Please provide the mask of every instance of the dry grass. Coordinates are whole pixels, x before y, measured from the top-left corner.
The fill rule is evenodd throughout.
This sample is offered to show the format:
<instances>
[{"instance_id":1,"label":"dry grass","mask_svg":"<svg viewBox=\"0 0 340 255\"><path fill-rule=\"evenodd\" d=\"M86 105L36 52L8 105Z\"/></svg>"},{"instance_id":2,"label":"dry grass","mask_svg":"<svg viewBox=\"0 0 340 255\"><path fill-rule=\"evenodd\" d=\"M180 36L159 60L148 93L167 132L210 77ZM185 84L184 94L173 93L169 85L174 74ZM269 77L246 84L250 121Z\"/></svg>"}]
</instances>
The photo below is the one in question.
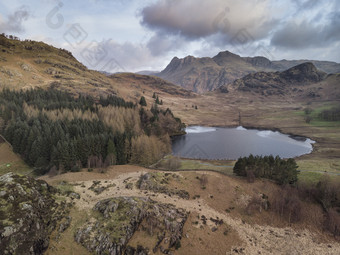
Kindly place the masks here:
<instances>
[{"instance_id":1,"label":"dry grass","mask_svg":"<svg viewBox=\"0 0 340 255\"><path fill-rule=\"evenodd\" d=\"M6 173L11 172L22 174L27 174L31 173L32 169L29 168L18 155L13 152L11 147L6 143L0 143L0 175L2 175Z\"/></svg>"},{"instance_id":2,"label":"dry grass","mask_svg":"<svg viewBox=\"0 0 340 255\"><path fill-rule=\"evenodd\" d=\"M51 236L50 243L49 247L45 254L50 255L62 255L66 254L73 255L90 255L91 253L87 251L84 247L74 241L74 234L77 228L86 222L89 218L88 212L80 210L73 208L70 213L72 219L70 227L63 232L60 236L60 239L56 240L57 230L54 231Z\"/></svg>"},{"instance_id":3,"label":"dry grass","mask_svg":"<svg viewBox=\"0 0 340 255\"><path fill-rule=\"evenodd\" d=\"M181 242L181 247L176 254L181 254L185 255L190 254L227 254L226 252L231 251L233 247L239 247L243 245L242 239L239 236L236 231L226 224L221 224L223 225L217 227L217 229L214 233L211 226L203 224L201 218L202 214L196 212L190 213L190 215L184 227L184 235Z\"/></svg>"},{"instance_id":4,"label":"dry grass","mask_svg":"<svg viewBox=\"0 0 340 255\"><path fill-rule=\"evenodd\" d=\"M185 225L180 249L174 254L212 254L224 254L235 248L245 248L246 254L269 253L279 254L283 251L313 254L320 254L328 251L327 244L332 246L331 254L337 254L340 248L334 241L333 237L325 232L321 232L319 224L322 220L322 210L316 205L303 202L302 221L291 225L284 219L270 210L255 211L250 214L246 210L248 202L255 196L263 193L269 196L270 201L274 193L278 190L278 186L268 180L257 180L253 183L249 183L243 178L230 177L213 172L175 172L181 177L171 180L167 186L172 189L186 189L190 194L190 199L186 200L179 197L139 190L135 186L131 189L125 188L124 180L135 183L142 172L151 171L140 167L128 166L116 166L109 169L106 174L82 172L78 173L69 173L51 178L47 176L43 178L51 183L63 180L83 185L74 186L75 191L81 195L81 200L75 200L77 210L82 212L81 219L86 220L88 216L86 216L96 202L109 197L126 196L148 197L162 203L170 203L191 212L188 220ZM115 184L115 186L96 196L89 188L94 180L101 180L104 185ZM66 232L62 236L61 242L57 245L58 251L72 252L71 247L78 250L77 246L68 244L72 234ZM145 243L151 245L154 240L149 238L141 231L137 231L130 243L134 245ZM212 228L217 226L209 219L223 219L223 224L212 231ZM203 190L200 179L203 174L208 180ZM75 220L69 231L74 231L75 226L80 222ZM202 215L207 218L205 225L202 219Z\"/></svg>"}]
</instances>

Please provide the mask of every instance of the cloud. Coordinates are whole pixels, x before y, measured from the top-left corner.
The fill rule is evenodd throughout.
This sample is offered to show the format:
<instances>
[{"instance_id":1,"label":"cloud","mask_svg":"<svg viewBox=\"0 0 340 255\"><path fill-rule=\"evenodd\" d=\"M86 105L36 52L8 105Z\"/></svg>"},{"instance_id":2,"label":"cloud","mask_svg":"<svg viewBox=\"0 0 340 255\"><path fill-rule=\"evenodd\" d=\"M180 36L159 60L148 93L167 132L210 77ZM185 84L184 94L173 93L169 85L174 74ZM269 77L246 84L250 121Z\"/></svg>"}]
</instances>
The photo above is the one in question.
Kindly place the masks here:
<instances>
[{"instance_id":1,"label":"cloud","mask_svg":"<svg viewBox=\"0 0 340 255\"><path fill-rule=\"evenodd\" d=\"M272 45L288 48L304 48L307 46L320 46L321 42L317 35L320 33L321 28L316 26L311 26L305 21L299 24L294 22L290 22L284 25L280 30L276 31L271 41Z\"/></svg>"},{"instance_id":2,"label":"cloud","mask_svg":"<svg viewBox=\"0 0 340 255\"><path fill-rule=\"evenodd\" d=\"M179 36L171 36L164 34L157 33L149 39L146 46L150 51L153 56L163 56L171 52L173 52L179 49L183 49L186 45L187 44L185 40L184 40Z\"/></svg>"},{"instance_id":3,"label":"cloud","mask_svg":"<svg viewBox=\"0 0 340 255\"><path fill-rule=\"evenodd\" d=\"M322 0L293 0L293 3L295 3L298 9L301 10L305 11L308 10L312 9L316 7L324 1Z\"/></svg>"},{"instance_id":4,"label":"cloud","mask_svg":"<svg viewBox=\"0 0 340 255\"><path fill-rule=\"evenodd\" d=\"M5 32L14 32L19 33L24 32L24 29L23 22L27 20L31 15L27 6L24 5L15 10L14 13L8 15L7 21L1 21L0 19L0 31Z\"/></svg>"},{"instance_id":5,"label":"cloud","mask_svg":"<svg viewBox=\"0 0 340 255\"><path fill-rule=\"evenodd\" d=\"M331 12L328 16L328 24L324 29L325 39L328 41L340 41L340 11L336 11L338 12Z\"/></svg>"},{"instance_id":6,"label":"cloud","mask_svg":"<svg viewBox=\"0 0 340 255\"><path fill-rule=\"evenodd\" d=\"M271 9L270 0L259 0L255 1L241 0L237 1L225 0L160 0L144 8L141 10L141 24L158 33L165 33L175 35L179 35L189 40L195 40L203 38L207 38L213 35L222 34L224 40L232 38L239 30L246 28L256 40L267 36L271 28L278 21L271 16L270 7Z\"/></svg>"},{"instance_id":7,"label":"cloud","mask_svg":"<svg viewBox=\"0 0 340 255\"><path fill-rule=\"evenodd\" d=\"M76 58L85 65L91 69L110 72L112 73L119 72L131 72L143 70L161 70L168 60L160 58L153 55L152 54L145 44L133 43L129 42L121 43L111 40L106 41L98 42L84 42L78 45L74 52ZM63 48L70 48L70 45L64 44Z\"/></svg>"},{"instance_id":8,"label":"cloud","mask_svg":"<svg viewBox=\"0 0 340 255\"><path fill-rule=\"evenodd\" d=\"M293 20L284 24L280 29L276 30L271 40L272 45L290 49L294 50L298 49L316 47L328 47L336 42L340 41L340 12L332 12L326 15L326 19L322 21L317 24L313 23L306 19L302 21L298 22Z\"/></svg>"}]
</instances>

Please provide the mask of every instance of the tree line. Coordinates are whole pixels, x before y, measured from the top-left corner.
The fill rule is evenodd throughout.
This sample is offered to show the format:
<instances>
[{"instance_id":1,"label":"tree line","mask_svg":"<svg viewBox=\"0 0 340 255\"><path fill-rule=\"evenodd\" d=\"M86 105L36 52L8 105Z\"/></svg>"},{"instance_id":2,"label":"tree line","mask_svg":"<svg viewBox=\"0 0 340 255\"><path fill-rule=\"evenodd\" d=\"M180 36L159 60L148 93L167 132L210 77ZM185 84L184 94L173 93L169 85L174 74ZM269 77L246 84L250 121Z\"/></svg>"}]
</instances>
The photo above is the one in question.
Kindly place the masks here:
<instances>
[{"instance_id":1,"label":"tree line","mask_svg":"<svg viewBox=\"0 0 340 255\"><path fill-rule=\"evenodd\" d=\"M238 159L234 166L233 171L236 175L241 176L247 177L251 182L256 178L265 178L275 180L279 185L287 184L291 184L296 183L298 179L298 175L299 171L297 169L298 167L294 159L288 159L286 160L282 159L278 156L274 157L272 156L255 156L251 155L248 157L242 157Z\"/></svg>"},{"instance_id":2,"label":"tree line","mask_svg":"<svg viewBox=\"0 0 340 255\"><path fill-rule=\"evenodd\" d=\"M330 109L327 110L323 110L319 115L320 118L327 121L340 121L340 106L336 107L334 107Z\"/></svg>"},{"instance_id":3,"label":"tree line","mask_svg":"<svg viewBox=\"0 0 340 255\"><path fill-rule=\"evenodd\" d=\"M180 120L174 117L170 110L151 109L152 111L143 108L139 109L137 105L115 96L102 97L98 99L88 96L82 96L74 97L64 92L53 89L46 90L40 89L35 89L23 91L12 91L5 88L0 94L0 131L12 145L15 152L20 154L26 163L35 168L39 174L44 174L52 168L61 171L77 171L81 168L104 167L109 165L130 163L149 164L170 151L170 135L180 132L183 126Z\"/></svg>"}]
</instances>

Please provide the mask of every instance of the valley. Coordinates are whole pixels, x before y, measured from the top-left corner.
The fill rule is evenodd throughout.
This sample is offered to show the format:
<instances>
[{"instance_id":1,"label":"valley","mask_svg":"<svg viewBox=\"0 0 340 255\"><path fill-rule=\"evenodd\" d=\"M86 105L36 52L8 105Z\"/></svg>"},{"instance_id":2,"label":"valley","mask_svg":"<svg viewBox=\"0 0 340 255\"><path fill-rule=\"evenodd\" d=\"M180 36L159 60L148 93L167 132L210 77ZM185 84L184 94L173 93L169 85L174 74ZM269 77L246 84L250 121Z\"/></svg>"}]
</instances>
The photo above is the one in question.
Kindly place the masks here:
<instances>
[{"instance_id":1,"label":"valley","mask_svg":"<svg viewBox=\"0 0 340 255\"><path fill-rule=\"evenodd\" d=\"M183 87L176 85L182 77L174 75L169 81L153 76L130 73L105 74L88 69L74 58L70 52L58 49L41 42L13 40L0 35L1 133L8 141L1 139L0 148L0 235L12 241L0 242L0 247L7 255L23 249L33 254L210 254L339 254L339 225L340 121L325 119L326 111L337 112L340 98L340 73L330 73L340 65L328 62L270 62L261 58L244 58L229 52L221 52L214 59L189 57L183 60L174 59L172 65L179 64L178 70L185 71L184 64L198 64L216 74L215 65L227 65L235 69L224 71L233 77L224 77L221 83L207 81L200 73L180 74L200 81L194 86L192 80ZM241 177L235 173L236 160L213 160L178 158L171 155L170 136L183 134L184 124L211 127L242 127L279 131L285 134L307 137L315 141L312 153L295 158L298 181L281 185L270 179ZM56 208L62 208L59 215L47 214L52 223L45 228L46 239L39 235L23 236L31 224L39 223L45 212L52 212ZM45 209L41 211L34 194L40 197ZM23 221L28 214L29 222Z\"/></svg>"}]
</instances>

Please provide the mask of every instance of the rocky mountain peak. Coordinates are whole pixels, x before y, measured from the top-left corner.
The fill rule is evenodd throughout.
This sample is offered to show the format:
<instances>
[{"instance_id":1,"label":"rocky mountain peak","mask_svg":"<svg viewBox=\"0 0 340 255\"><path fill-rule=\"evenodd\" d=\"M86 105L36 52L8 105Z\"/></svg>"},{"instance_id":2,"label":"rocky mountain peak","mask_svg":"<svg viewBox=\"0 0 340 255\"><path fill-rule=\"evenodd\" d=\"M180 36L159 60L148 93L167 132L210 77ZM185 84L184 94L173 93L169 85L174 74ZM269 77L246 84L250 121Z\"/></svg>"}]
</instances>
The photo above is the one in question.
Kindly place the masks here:
<instances>
[{"instance_id":1,"label":"rocky mountain peak","mask_svg":"<svg viewBox=\"0 0 340 255\"><path fill-rule=\"evenodd\" d=\"M193 56L189 55L183 59L182 62L185 64L191 64L192 63L197 59Z\"/></svg>"},{"instance_id":2,"label":"rocky mountain peak","mask_svg":"<svg viewBox=\"0 0 340 255\"><path fill-rule=\"evenodd\" d=\"M237 61L243 61L241 57L240 56L229 51L221 51L223 52L219 52L213 59L219 66L224 65L228 62Z\"/></svg>"},{"instance_id":3,"label":"rocky mountain peak","mask_svg":"<svg viewBox=\"0 0 340 255\"><path fill-rule=\"evenodd\" d=\"M283 72L282 72L281 76L286 79L290 81L305 82L318 82L324 79L326 75L327 74L317 69L314 64L310 62L307 62L293 67Z\"/></svg>"},{"instance_id":4,"label":"rocky mountain peak","mask_svg":"<svg viewBox=\"0 0 340 255\"><path fill-rule=\"evenodd\" d=\"M244 58L246 61L247 62L251 64L251 65L255 67L259 67L270 68L272 66L272 62L268 59L264 57L260 56L255 56L257 57L250 57Z\"/></svg>"}]
</instances>

